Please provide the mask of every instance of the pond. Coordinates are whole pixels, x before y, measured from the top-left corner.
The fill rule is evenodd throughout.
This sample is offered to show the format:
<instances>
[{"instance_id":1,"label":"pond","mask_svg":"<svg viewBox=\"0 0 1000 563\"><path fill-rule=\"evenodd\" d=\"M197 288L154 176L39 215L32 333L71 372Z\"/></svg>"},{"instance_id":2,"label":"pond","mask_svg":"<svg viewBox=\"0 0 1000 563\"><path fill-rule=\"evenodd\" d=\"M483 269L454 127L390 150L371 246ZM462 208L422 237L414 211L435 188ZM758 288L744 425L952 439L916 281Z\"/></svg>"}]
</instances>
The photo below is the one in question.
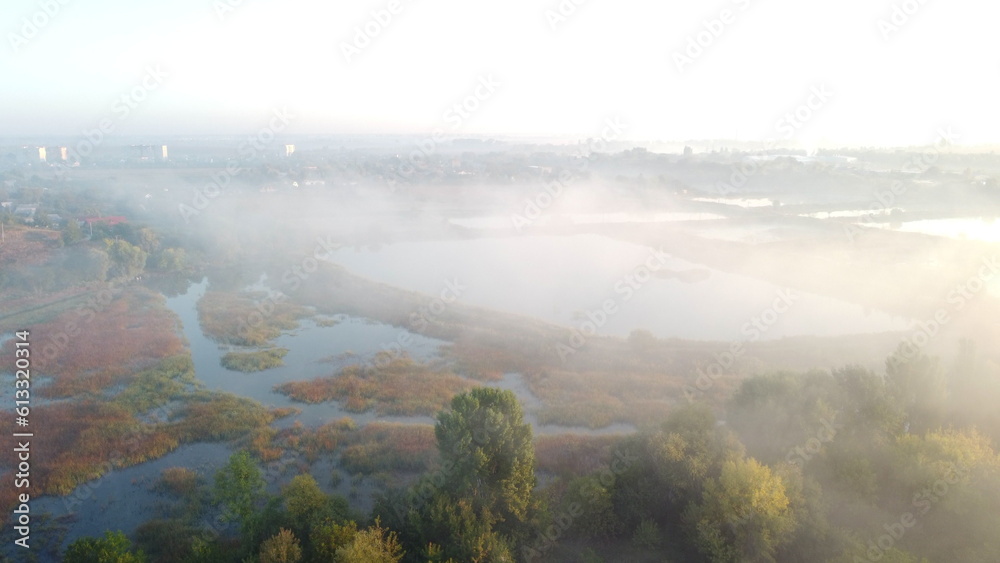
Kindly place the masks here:
<instances>
[{"instance_id":1,"label":"pond","mask_svg":"<svg viewBox=\"0 0 1000 563\"><path fill-rule=\"evenodd\" d=\"M531 222L534 226L557 225L588 225L642 223L667 223L724 219L723 215L701 212L684 212L631 213L625 212L603 213L569 214L543 213ZM472 229L512 229L516 227L513 216L480 216L478 217L453 218L448 221L454 225Z\"/></svg>"},{"instance_id":2,"label":"pond","mask_svg":"<svg viewBox=\"0 0 1000 563\"><path fill-rule=\"evenodd\" d=\"M899 223L864 223L862 225L904 232L918 233L961 240L975 240L987 242L1000 242L1000 222L995 218L947 218L910 221Z\"/></svg>"},{"instance_id":3,"label":"pond","mask_svg":"<svg viewBox=\"0 0 1000 563\"><path fill-rule=\"evenodd\" d=\"M191 286L185 294L167 299L167 306L181 319L184 335L188 341L197 378L210 390L224 391L252 398L265 405L278 407L293 406L304 410L300 416L290 418L308 425L316 425L344 416L351 416L361 425L375 418L373 413L356 414L345 411L335 402L312 405L293 401L285 395L273 391L274 386L288 381L305 380L330 375L345 365L369 361L380 351L398 346L399 337L405 330L385 324L345 315L337 316L335 326L323 326L310 319L302 320L298 329L284 333L273 342L277 346L289 349L282 366L255 373L245 373L224 369L219 362L226 351L246 349L241 347L220 345L205 336L198 321L197 302L206 292L208 281L203 281ZM426 360L435 356L443 341L411 333L405 350L416 359ZM383 420L428 422L428 417L382 417ZM253 289L263 289L258 283Z\"/></svg>"},{"instance_id":4,"label":"pond","mask_svg":"<svg viewBox=\"0 0 1000 563\"><path fill-rule=\"evenodd\" d=\"M597 235L586 234L567 236L529 236L402 242L372 248L342 248L329 254L327 259L374 280L436 296L446 292L457 292L462 303L533 317L577 329L595 316L599 333L625 337L634 329L645 329L660 337L725 341L744 340L762 314L770 319L777 308L778 317L757 332L762 340L801 335L825 336L902 330L908 327L906 320L829 297L786 289L748 276L727 273L678 258L657 253L654 249ZM597 312L610 302L610 315Z\"/></svg>"}]
</instances>

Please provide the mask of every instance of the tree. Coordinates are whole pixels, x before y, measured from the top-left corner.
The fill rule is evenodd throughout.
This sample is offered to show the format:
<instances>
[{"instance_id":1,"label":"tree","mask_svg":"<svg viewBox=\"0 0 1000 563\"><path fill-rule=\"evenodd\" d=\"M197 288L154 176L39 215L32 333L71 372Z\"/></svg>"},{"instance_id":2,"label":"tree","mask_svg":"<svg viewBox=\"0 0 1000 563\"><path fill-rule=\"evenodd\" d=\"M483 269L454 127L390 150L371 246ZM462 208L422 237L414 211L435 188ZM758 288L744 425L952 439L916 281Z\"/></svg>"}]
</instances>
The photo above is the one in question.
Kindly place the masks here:
<instances>
[{"instance_id":1,"label":"tree","mask_svg":"<svg viewBox=\"0 0 1000 563\"><path fill-rule=\"evenodd\" d=\"M336 524L330 520L313 528L310 538L315 560L324 561L335 561L337 551L351 543L357 533L357 524L353 521L349 521L342 524Z\"/></svg>"},{"instance_id":2,"label":"tree","mask_svg":"<svg viewBox=\"0 0 1000 563\"><path fill-rule=\"evenodd\" d=\"M513 561L509 542L503 538L494 530L495 518L487 511L477 510L473 507L471 499L451 498L445 491L440 491L410 514L408 525L415 533L417 539L413 545L427 546L428 552L432 551L431 545L440 546L439 560L449 559L479 563L500 563Z\"/></svg>"},{"instance_id":3,"label":"tree","mask_svg":"<svg viewBox=\"0 0 1000 563\"><path fill-rule=\"evenodd\" d=\"M131 553L131 543L122 531L106 531L102 538L83 537L73 542L69 545L63 558L64 563L142 563L147 560L141 551Z\"/></svg>"},{"instance_id":4,"label":"tree","mask_svg":"<svg viewBox=\"0 0 1000 563\"><path fill-rule=\"evenodd\" d=\"M79 225L75 219L68 218L62 231L62 238L65 245L71 245L83 239L84 235Z\"/></svg>"},{"instance_id":5,"label":"tree","mask_svg":"<svg viewBox=\"0 0 1000 563\"><path fill-rule=\"evenodd\" d=\"M291 531L283 528L278 533L262 543L259 555L259 563L298 563L302 558L302 550L300 546L299 541Z\"/></svg>"},{"instance_id":6,"label":"tree","mask_svg":"<svg viewBox=\"0 0 1000 563\"><path fill-rule=\"evenodd\" d=\"M288 485L284 488L283 493L286 508L295 526L301 530L307 530L312 524L321 522L329 507L329 498L319 487L312 475L304 474L295 476Z\"/></svg>"},{"instance_id":7,"label":"tree","mask_svg":"<svg viewBox=\"0 0 1000 563\"><path fill-rule=\"evenodd\" d=\"M796 526L782 480L767 467L752 458L724 462L719 478L706 480L701 502L693 505L686 511L685 518L698 548L710 561L718 563L773 562L775 550L788 538Z\"/></svg>"},{"instance_id":8,"label":"tree","mask_svg":"<svg viewBox=\"0 0 1000 563\"><path fill-rule=\"evenodd\" d=\"M402 558L404 554L396 533L382 527L377 519L374 525L364 530L357 532L349 544L337 550L336 556L337 563L398 563Z\"/></svg>"},{"instance_id":9,"label":"tree","mask_svg":"<svg viewBox=\"0 0 1000 563\"><path fill-rule=\"evenodd\" d=\"M246 528L252 523L255 509L260 503L264 495L265 483L260 470L253 461L246 449L232 455L226 465L215 474L215 497L222 503L225 517L232 521L238 521Z\"/></svg>"},{"instance_id":10,"label":"tree","mask_svg":"<svg viewBox=\"0 0 1000 563\"><path fill-rule=\"evenodd\" d=\"M158 237L154 231L146 226L133 232L129 240L132 244L140 248L148 254L153 254L160 248L160 242Z\"/></svg>"},{"instance_id":11,"label":"tree","mask_svg":"<svg viewBox=\"0 0 1000 563\"><path fill-rule=\"evenodd\" d=\"M82 245L71 251L64 264L67 269L76 274L80 280L84 282L97 281L106 281L111 264L110 259L107 253L101 249L89 247Z\"/></svg>"},{"instance_id":12,"label":"tree","mask_svg":"<svg viewBox=\"0 0 1000 563\"><path fill-rule=\"evenodd\" d=\"M144 270L148 254L140 248L120 239L105 239L106 249L111 261L111 267L110 274L112 278L132 278L140 274Z\"/></svg>"},{"instance_id":13,"label":"tree","mask_svg":"<svg viewBox=\"0 0 1000 563\"><path fill-rule=\"evenodd\" d=\"M886 386L908 415L909 431L919 433L938 427L943 421L943 406L948 394L943 372L937 359L920 354L910 358L906 355L904 346L900 345L896 352L886 361Z\"/></svg>"},{"instance_id":14,"label":"tree","mask_svg":"<svg viewBox=\"0 0 1000 563\"><path fill-rule=\"evenodd\" d=\"M169 272L176 272L182 270L186 264L186 254L183 248L166 248L159 253L157 257L156 264L157 269Z\"/></svg>"},{"instance_id":15,"label":"tree","mask_svg":"<svg viewBox=\"0 0 1000 563\"><path fill-rule=\"evenodd\" d=\"M503 533L511 533L527 520L534 505L533 492L536 482L534 471L534 450L531 426L524 422L521 407L512 391L480 387L452 398L450 411L439 413L435 432L444 466L454 468L449 473L445 489L456 499L470 499L478 513L485 511L496 518Z\"/></svg>"},{"instance_id":16,"label":"tree","mask_svg":"<svg viewBox=\"0 0 1000 563\"><path fill-rule=\"evenodd\" d=\"M293 531L303 538L305 552L310 556L325 544L331 557L336 549L329 549L330 534L337 535L342 531L334 527L339 523L346 522L349 518L349 506L345 499L336 495L330 496L323 492L313 477L307 473L294 477L281 493L287 513L287 520L291 523ZM314 543L318 539L320 544Z\"/></svg>"}]
</instances>

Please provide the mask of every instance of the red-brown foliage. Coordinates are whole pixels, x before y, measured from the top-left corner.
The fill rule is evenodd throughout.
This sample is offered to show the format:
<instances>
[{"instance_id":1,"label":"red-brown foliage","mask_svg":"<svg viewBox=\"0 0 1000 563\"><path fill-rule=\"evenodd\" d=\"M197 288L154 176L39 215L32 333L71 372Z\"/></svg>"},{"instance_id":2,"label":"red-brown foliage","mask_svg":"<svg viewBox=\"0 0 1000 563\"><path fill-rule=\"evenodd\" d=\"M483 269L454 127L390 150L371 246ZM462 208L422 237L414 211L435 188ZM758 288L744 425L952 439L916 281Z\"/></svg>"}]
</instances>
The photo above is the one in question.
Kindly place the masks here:
<instances>
[{"instance_id":1,"label":"red-brown foliage","mask_svg":"<svg viewBox=\"0 0 1000 563\"><path fill-rule=\"evenodd\" d=\"M613 435L593 436L578 434L560 434L538 436L535 441L535 450L536 468L541 471L546 471L561 475L586 475L607 466L610 461L613 447L622 440L622 436Z\"/></svg>"},{"instance_id":2,"label":"red-brown foliage","mask_svg":"<svg viewBox=\"0 0 1000 563\"><path fill-rule=\"evenodd\" d=\"M364 427L356 434L352 444L344 449L341 460L347 471L367 473L398 470L421 471L426 470L437 457L437 444L433 425L372 422Z\"/></svg>"},{"instance_id":3,"label":"red-brown foliage","mask_svg":"<svg viewBox=\"0 0 1000 563\"><path fill-rule=\"evenodd\" d=\"M127 381L133 373L150 366L159 360L183 352L176 316L164 307L162 297L143 288L128 288L104 306L98 302L92 307L85 307L63 313L51 322L29 327L33 336L33 374L53 376L52 383L39 390L40 394L51 397L66 397L88 393L96 393L114 384Z\"/></svg>"},{"instance_id":4,"label":"red-brown foliage","mask_svg":"<svg viewBox=\"0 0 1000 563\"><path fill-rule=\"evenodd\" d=\"M343 401L346 409L356 413L374 408L379 415L431 415L445 408L453 396L472 387L474 383L449 372L433 370L424 364L415 362L406 357L399 357L373 366L349 366L342 369L336 376L319 378L310 381L290 382L277 386L276 390L296 400L311 403L318 403L331 400Z\"/></svg>"}]
</instances>

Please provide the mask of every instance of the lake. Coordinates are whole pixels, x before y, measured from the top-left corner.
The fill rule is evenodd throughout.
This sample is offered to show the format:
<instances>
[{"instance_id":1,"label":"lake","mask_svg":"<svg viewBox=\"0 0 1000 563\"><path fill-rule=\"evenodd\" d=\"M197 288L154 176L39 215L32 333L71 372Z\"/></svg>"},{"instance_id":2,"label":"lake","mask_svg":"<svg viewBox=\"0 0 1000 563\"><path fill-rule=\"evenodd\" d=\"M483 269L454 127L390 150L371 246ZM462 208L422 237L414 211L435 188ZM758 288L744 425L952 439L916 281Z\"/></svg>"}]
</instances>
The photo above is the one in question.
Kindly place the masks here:
<instances>
[{"instance_id":1,"label":"lake","mask_svg":"<svg viewBox=\"0 0 1000 563\"><path fill-rule=\"evenodd\" d=\"M614 310L599 327L600 334L626 336L634 329L645 329L660 337L730 341L747 339L747 324L765 314L770 320L776 301L781 314L760 333L762 340L801 335L825 336L903 330L908 326L906 320L823 295L793 291L790 306L781 297L787 289L747 276L727 273L668 255L660 255L648 247L598 235L584 234L567 236L532 236L401 242L370 248L342 248L328 255L328 259L368 278L437 297L455 285L462 303L528 316L570 327L580 327L610 300Z\"/></svg>"}]
</instances>

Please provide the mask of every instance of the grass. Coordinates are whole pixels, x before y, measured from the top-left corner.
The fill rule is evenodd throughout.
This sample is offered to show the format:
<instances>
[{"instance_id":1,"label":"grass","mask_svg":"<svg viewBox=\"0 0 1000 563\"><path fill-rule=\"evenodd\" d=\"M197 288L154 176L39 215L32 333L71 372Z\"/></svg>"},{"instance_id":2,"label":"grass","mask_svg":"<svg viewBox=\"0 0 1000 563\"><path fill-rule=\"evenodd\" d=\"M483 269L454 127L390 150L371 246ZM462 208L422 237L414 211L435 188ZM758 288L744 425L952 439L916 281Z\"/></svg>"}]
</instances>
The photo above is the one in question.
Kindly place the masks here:
<instances>
[{"instance_id":1,"label":"grass","mask_svg":"<svg viewBox=\"0 0 1000 563\"><path fill-rule=\"evenodd\" d=\"M175 436L161 428L141 423L125 406L110 402L90 400L79 400L36 407L32 412L34 420L44 420L49 427L59 429L59 433L47 433L45 439L32 441L32 495L51 494L67 494L80 484L99 477L111 469L129 466L160 457L176 448L180 443Z\"/></svg>"},{"instance_id":2,"label":"grass","mask_svg":"<svg viewBox=\"0 0 1000 563\"><path fill-rule=\"evenodd\" d=\"M193 363L189 355L178 355L164 359L156 366L138 373L131 384L114 398L115 402L121 405L134 414L144 413L164 405L173 400L180 399L188 388L195 383L195 376Z\"/></svg>"},{"instance_id":3,"label":"grass","mask_svg":"<svg viewBox=\"0 0 1000 563\"><path fill-rule=\"evenodd\" d=\"M193 494L198 490L201 480L198 474L194 471L185 467L173 467L162 470L160 478L154 486L154 489L181 497L187 497Z\"/></svg>"},{"instance_id":4,"label":"grass","mask_svg":"<svg viewBox=\"0 0 1000 563\"><path fill-rule=\"evenodd\" d=\"M263 346L279 336L282 331L298 328L298 320L308 315L307 308L285 301L278 303L264 299L262 294L238 294L219 292L207 292L198 302L199 321L205 334L216 341L225 344L251 346Z\"/></svg>"},{"instance_id":5,"label":"grass","mask_svg":"<svg viewBox=\"0 0 1000 563\"><path fill-rule=\"evenodd\" d=\"M446 371L437 371L422 363L416 362L406 356L379 355L373 365L354 365L343 368L334 376L305 381L289 382L276 386L276 390L298 401L316 403L334 400L343 402L346 409L352 412L363 412L373 409L380 415L432 415L445 408L454 395L473 387L475 383Z\"/></svg>"},{"instance_id":6,"label":"grass","mask_svg":"<svg viewBox=\"0 0 1000 563\"><path fill-rule=\"evenodd\" d=\"M613 447L621 442L622 436L616 435L606 435L598 436L578 434L539 435L535 440L535 449L536 469L563 476L575 476L591 474L610 465Z\"/></svg>"},{"instance_id":7,"label":"grass","mask_svg":"<svg viewBox=\"0 0 1000 563\"><path fill-rule=\"evenodd\" d=\"M277 413L266 408L258 402L251 399L227 393L213 393L201 391L193 395L174 413L173 419L168 425L171 434L182 442L216 441L233 439L244 436L257 429L267 426L277 418Z\"/></svg>"},{"instance_id":8,"label":"grass","mask_svg":"<svg viewBox=\"0 0 1000 563\"><path fill-rule=\"evenodd\" d=\"M162 296L140 287L130 287L106 304L83 308L65 312L50 322L28 327L34 336L35 359L32 365L34 374L52 376L52 383L38 390L40 394L53 398L61 398L98 393L113 385L130 383L137 372L155 365L163 359L181 354L185 350L179 334L176 316L166 308Z\"/></svg>"},{"instance_id":9,"label":"grass","mask_svg":"<svg viewBox=\"0 0 1000 563\"><path fill-rule=\"evenodd\" d=\"M436 438L433 425L372 422L361 429L352 439L352 443L345 447L341 455L342 468L350 473L370 475L376 473L388 471L408 471L417 472L426 471L438 457Z\"/></svg>"},{"instance_id":10,"label":"grass","mask_svg":"<svg viewBox=\"0 0 1000 563\"><path fill-rule=\"evenodd\" d=\"M225 354L221 359L221 365L227 369L247 373L256 372L277 367L284 365L283 359L289 350L286 348L268 348L263 350L248 352L230 352Z\"/></svg>"},{"instance_id":11,"label":"grass","mask_svg":"<svg viewBox=\"0 0 1000 563\"><path fill-rule=\"evenodd\" d=\"M341 447L348 437L357 430L356 423L348 416L337 420L329 422L316 428L305 428L300 424L281 431L278 436L284 446L303 454L309 463L314 463L322 455L331 454Z\"/></svg>"}]
</instances>

